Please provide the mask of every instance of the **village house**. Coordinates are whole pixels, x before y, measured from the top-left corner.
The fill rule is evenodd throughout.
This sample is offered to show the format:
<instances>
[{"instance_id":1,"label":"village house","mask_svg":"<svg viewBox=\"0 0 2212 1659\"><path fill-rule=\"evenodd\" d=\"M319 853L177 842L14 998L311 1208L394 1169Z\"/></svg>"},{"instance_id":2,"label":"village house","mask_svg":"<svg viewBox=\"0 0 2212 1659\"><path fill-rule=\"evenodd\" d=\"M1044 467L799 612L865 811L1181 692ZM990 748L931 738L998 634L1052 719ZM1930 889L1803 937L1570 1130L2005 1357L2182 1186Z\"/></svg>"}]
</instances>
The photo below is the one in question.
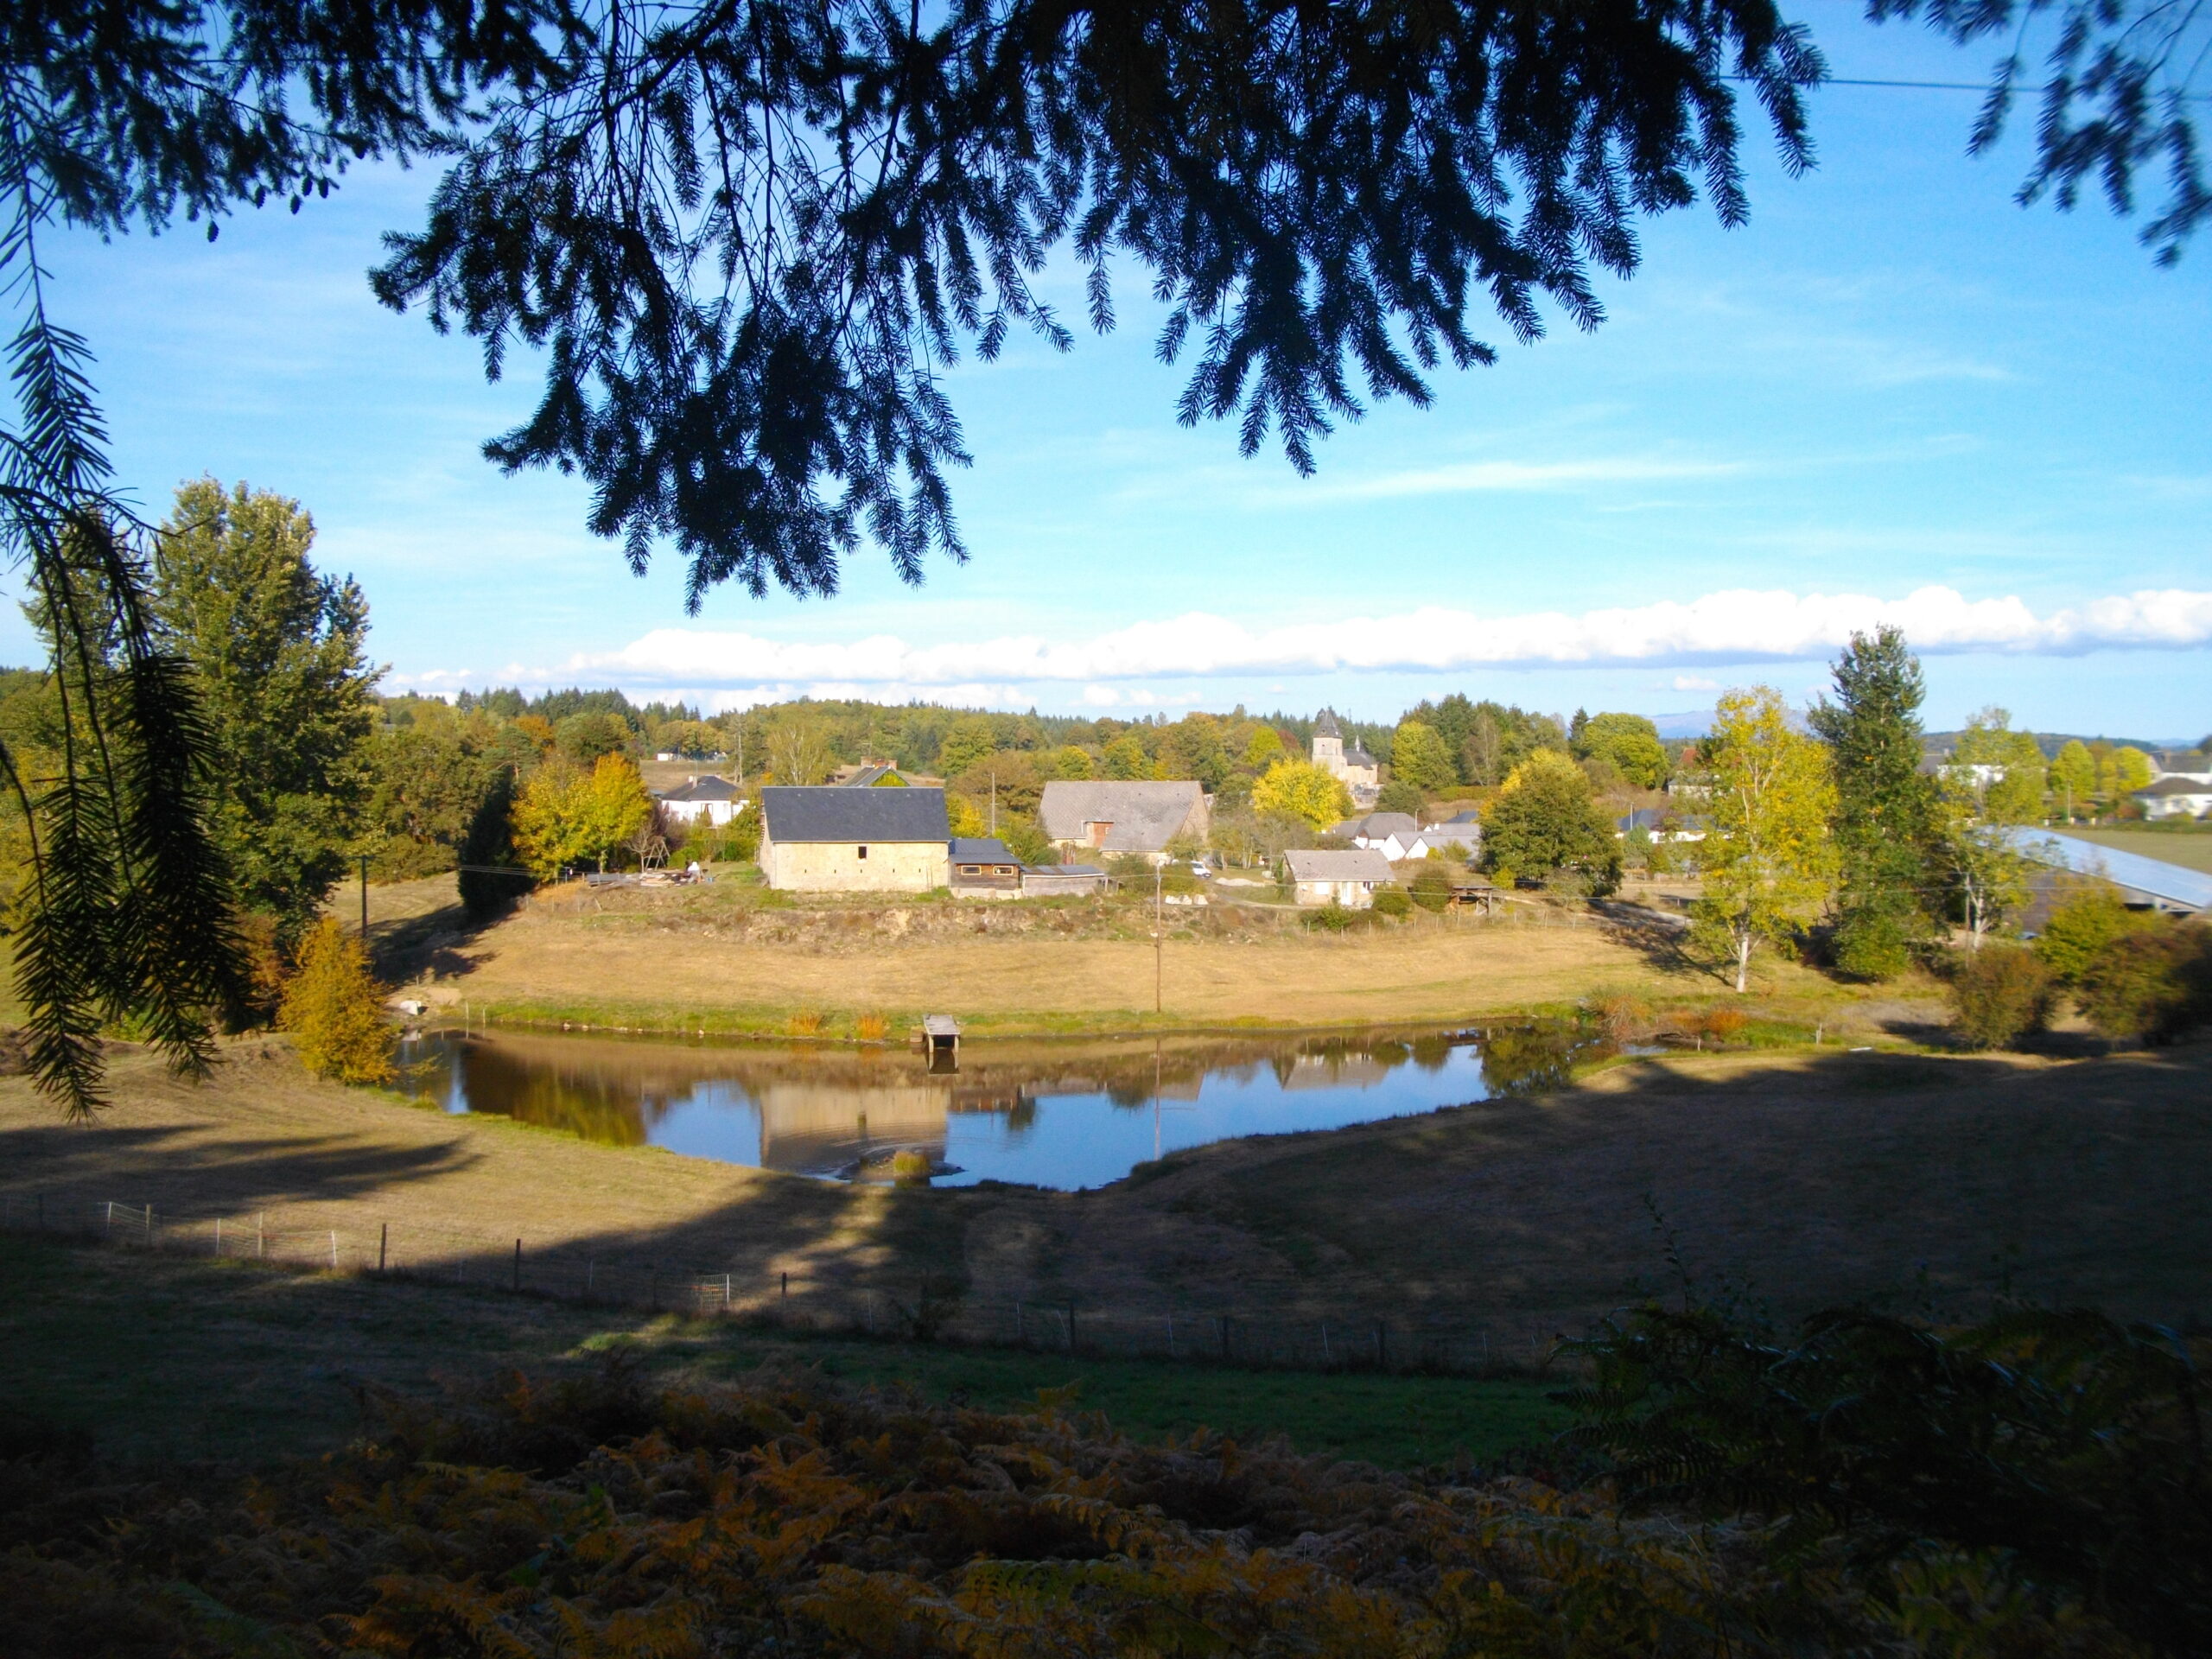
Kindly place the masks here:
<instances>
[{"instance_id":1,"label":"village house","mask_svg":"<svg viewBox=\"0 0 2212 1659\"><path fill-rule=\"evenodd\" d=\"M652 792L669 820L689 823L703 823L716 828L726 826L746 805L741 786L723 777L709 775L689 777L683 785L670 790Z\"/></svg>"},{"instance_id":2,"label":"village house","mask_svg":"<svg viewBox=\"0 0 2212 1659\"><path fill-rule=\"evenodd\" d=\"M955 837L950 842L950 888L955 899L1018 899L1023 896L1022 866L1015 855L996 838Z\"/></svg>"},{"instance_id":3,"label":"village house","mask_svg":"<svg viewBox=\"0 0 2212 1659\"><path fill-rule=\"evenodd\" d=\"M1331 836L1351 842L1356 848L1381 851L1391 863L1426 857L1433 843L1410 813L1376 812L1341 822L1327 831Z\"/></svg>"},{"instance_id":4,"label":"village house","mask_svg":"<svg viewBox=\"0 0 2212 1659\"><path fill-rule=\"evenodd\" d=\"M1038 815L1043 832L1065 856L1071 852L1144 855L1157 862L1166 860L1168 843L1179 836L1203 843L1210 830L1211 799L1197 781L1054 780L1044 785Z\"/></svg>"},{"instance_id":5,"label":"village house","mask_svg":"<svg viewBox=\"0 0 2212 1659\"><path fill-rule=\"evenodd\" d=\"M1024 865L1020 880L1024 898L1091 895L1109 890L1110 879L1100 866L1076 863L1051 865Z\"/></svg>"},{"instance_id":6,"label":"village house","mask_svg":"<svg viewBox=\"0 0 2212 1659\"><path fill-rule=\"evenodd\" d=\"M1284 854L1284 862L1299 905L1319 906L1334 901L1345 908L1371 908L1374 893L1393 879L1389 863L1382 852L1372 849L1293 850Z\"/></svg>"},{"instance_id":7,"label":"village house","mask_svg":"<svg viewBox=\"0 0 2212 1659\"><path fill-rule=\"evenodd\" d=\"M1380 763L1355 739L1350 749L1346 749L1339 723L1332 709L1325 709L1317 722L1312 744L1312 763L1344 783L1357 806L1371 806L1380 791Z\"/></svg>"},{"instance_id":8,"label":"village house","mask_svg":"<svg viewBox=\"0 0 2212 1659\"><path fill-rule=\"evenodd\" d=\"M2133 798L2141 804L2145 818L2152 820L2202 817L2212 810L2212 778L2179 772L2164 775L2147 787L2133 791Z\"/></svg>"},{"instance_id":9,"label":"village house","mask_svg":"<svg viewBox=\"0 0 2212 1659\"><path fill-rule=\"evenodd\" d=\"M849 789L834 785L767 787L760 791L764 827L758 857L767 886L779 890L846 892L923 892L948 886L950 842L944 794L940 788Z\"/></svg>"},{"instance_id":10,"label":"village house","mask_svg":"<svg viewBox=\"0 0 2212 1659\"><path fill-rule=\"evenodd\" d=\"M1471 863L1479 858L1482 847L1482 833L1478 810L1465 810L1449 818L1425 827L1421 832L1422 838L1433 849L1440 845L1456 848L1461 859Z\"/></svg>"}]
</instances>

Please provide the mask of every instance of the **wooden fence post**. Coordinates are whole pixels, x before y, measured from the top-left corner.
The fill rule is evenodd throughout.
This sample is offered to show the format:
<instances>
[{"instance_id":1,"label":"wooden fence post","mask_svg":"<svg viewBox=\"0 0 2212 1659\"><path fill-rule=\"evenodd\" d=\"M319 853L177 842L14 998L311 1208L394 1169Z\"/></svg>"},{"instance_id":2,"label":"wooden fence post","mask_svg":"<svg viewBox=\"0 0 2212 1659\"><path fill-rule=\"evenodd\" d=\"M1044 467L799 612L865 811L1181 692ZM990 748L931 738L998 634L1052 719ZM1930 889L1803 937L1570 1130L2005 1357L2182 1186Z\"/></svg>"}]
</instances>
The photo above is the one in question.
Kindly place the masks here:
<instances>
[{"instance_id":1,"label":"wooden fence post","mask_svg":"<svg viewBox=\"0 0 2212 1659\"><path fill-rule=\"evenodd\" d=\"M144 1207L144 1229L146 1247L150 1249L154 1242L154 1219L152 1205L149 1202Z\"/></svg>"},{"instance_id":2,"label":"wooden fence post","mask_svg":"<svg viewBox=\"0 0 2212 1659\"><path fill-rule=\"evenodd\" d=\"M334 1272L339 1268L339 1254L334 1228L329 1231L330 1268Z\"/></svg>"},{"instance_id":3,"label":"wooden fence post","mask_svg":"<svg viewBox=\"0 0 2212 1659\"><path fill-rule=\"evenodd\" d=\"M517 1238L514 1248L512 1288L516 1292L519 1292L520 1285L522 1251L522 1239Z\"/></svg>"},{"instance_id":4,"label":"wooden fence post","mask_svg":"<svg viewBox=\"0 0 2212 1659\"><path fill-rule=\"evenodd\" d=\"M380 1223L380 1232L378 1271L381 1276L386 1270L388 1247L389 1223Z\"/></svg>"},{"instance_id":5,"label":"wooden fence post","mask_svg":"<svg viewBox=\"0 0 2212 1659\"><path fill-rule=\"evenodd\" d=\"M219 1214L214 1220L214 1254L219 1259L223 1253L222 1226L222 1218Z\"/></svg>"}]
</instances>

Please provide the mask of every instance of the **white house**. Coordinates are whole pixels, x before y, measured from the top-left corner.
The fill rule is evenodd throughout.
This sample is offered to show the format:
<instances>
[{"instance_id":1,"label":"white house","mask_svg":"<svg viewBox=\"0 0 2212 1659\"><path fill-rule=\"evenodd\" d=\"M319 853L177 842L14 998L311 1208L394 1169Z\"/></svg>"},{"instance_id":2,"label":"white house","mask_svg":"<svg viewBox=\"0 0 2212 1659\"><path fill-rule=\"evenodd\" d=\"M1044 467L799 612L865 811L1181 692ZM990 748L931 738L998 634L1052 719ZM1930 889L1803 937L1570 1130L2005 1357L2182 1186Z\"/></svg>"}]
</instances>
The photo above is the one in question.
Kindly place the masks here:
<instances>
[{"instance_id":1,"label":"white house","mask_svg":"<svg viewBox=\"0 0 2212 1659\"><path fill-rule=\"evenodd\" d=\"M2212 811L2212 779L2179 772L2164 775L2147 787L2133 791L2133 798L2141 804L2145 819L2199 818Z\"/></svg>"},{"instance_id":2,"label":"white house","mask_svg":"<svg viewBox=\"0 0 2212 1659\"><path fill-rule=\"evenodd\" d=\"M1325 906L1332 900L1347 908L1370 908L1375 891L1393 880L1389 862L1381 851L1371 848L1344 850L1294 850L1284 854L1284 861L1294 888L1296 903L1302 906Z\"/></svg>"},{"instance_id":3,"label":"white house","mask_svg":"<svg viewBox=\"0 0 2212 1659\"><path fill-rule=\"evenodd\" d=\"M1420 829L1412 814L1378 812L1344 821L1332 827L1328 834L1351 841L1356 848L1381 851L1391 863L1427 857L1434 839Z\"/></svg>"},{"instance_id":4,"label":"white house","mask_svg":"<svg viewBox=\"0 0 2212 1659\"><path fill-rule=\"evenodd\" d=\"M679 787L654 794L669 819L685 822L702 822L717 828L726 825L746 806L746 799L740 792L741 786L724 778L711 775L690 777Z\"/></svg>"}]
</instances>

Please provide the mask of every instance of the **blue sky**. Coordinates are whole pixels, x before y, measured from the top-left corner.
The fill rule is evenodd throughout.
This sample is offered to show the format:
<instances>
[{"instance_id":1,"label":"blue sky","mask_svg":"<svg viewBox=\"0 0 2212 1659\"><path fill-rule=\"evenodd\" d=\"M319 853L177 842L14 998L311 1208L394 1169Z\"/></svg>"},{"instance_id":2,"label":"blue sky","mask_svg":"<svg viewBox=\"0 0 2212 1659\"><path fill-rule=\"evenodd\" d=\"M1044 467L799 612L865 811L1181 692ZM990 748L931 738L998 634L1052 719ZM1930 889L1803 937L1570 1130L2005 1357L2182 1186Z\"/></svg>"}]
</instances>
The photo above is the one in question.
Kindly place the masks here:
<instances>
[{"instance_id":1,"label":"blue sky","mask_svg":"<svg viewBox=\"0 0 2212 1659\"><path fill-rule=\"evenodd\" d=\"M178 481L205 472L297 496L316 517L318 563L362 580L392 689L585 683L729 704L801 691L1121 713L1190 707L1339 708L1373 719L1454 688L1562 712L1579 705L1662 714L1708 706L1715 687L1765 680L1802 699L1848 626L1896 615L1925 652L1934 726L1996 701L2036 728L2187 739L2212 726L2212 423L2207 423L2209 246L2162 271L2100 203L2068 215L2012 204L2025 146L1966 158L1973 93L1834 86L1815 97L1820 168L1793 181L1754 143L1751 226L1728 233L1701 207L1647 224L1641 274L1600 286L1610 320L1590 335L1563 325L1525 348L1495 327L1498 366L1440 378L1430 410L1385 404L1324 445L1318 477L1299 480L1275 453L1241 461L1230 429L1175 425L1176 372L1156 365L1139 272L1121 270L1122 329L1060 356L1029 340L950 381L976 464L952 480L971 560L908 590L864 552L833 601L718 594L687 620L673 560L640 581L585 529L582 487L550 474L502 478L477 447L527 412L537 388L525 359L486 385L474 345L376 307L364 281L383 229L414 223L430 175L378 170L300 213L244 213L211 245L191 226L164 237L49 241L63 315L94 341L121 474L156 512ZM1819 27L1835 74L1976 80L1986 61L1906 29L1870 29L1840 16ZM27 660L35 647L12 613L0 652Z\"/></svg>"}]
</instances>

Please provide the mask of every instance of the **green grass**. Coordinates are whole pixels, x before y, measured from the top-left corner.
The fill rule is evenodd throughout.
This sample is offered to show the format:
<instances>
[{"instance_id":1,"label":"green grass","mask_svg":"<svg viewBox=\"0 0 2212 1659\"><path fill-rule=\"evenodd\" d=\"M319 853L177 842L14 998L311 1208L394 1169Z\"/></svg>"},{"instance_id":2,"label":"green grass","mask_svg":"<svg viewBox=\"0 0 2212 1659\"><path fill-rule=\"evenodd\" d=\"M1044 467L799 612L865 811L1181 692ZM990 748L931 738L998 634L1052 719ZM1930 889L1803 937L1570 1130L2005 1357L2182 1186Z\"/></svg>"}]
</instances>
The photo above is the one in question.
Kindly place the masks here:
<instances>
[{"instance_id":1,"label":"green grass","mask_svg":"<svg viewBox=\"0 0 2212 1659\"><path fill-rule=\"evenodd\" d=\"M2194 826L2164 829L2139 826L2120 828L2059 827L2063 833L2116 850L2155 859L2202 872L2212 872L2212 831Z\"/></svg>"},{"instance_id":2,"label":"green grass","mask_svg":"<svg viewBox=\"0 0 2212 1659\"><path fill-rule=\"evenodd\" d=\"M551 1372L582 1366L612 1344L634 1343L671 1375L727 1380L764 1367L809 1368L858 1385L906 1383L927 1397L1002 1409L1033 1402L1040 1390L1073 1388L1072 1402L1147 1439L1211 1427L1247 1440L1281 1434L1303 1451L1335 1452L1399 1467L1474 1459L1541 1446L1566 1421L1541 1382L1412 1376L1290 1373L786 1335L713 1322L624 1314L461 1288L260 1268L253 1264L137 1253L0 1235L0 1415L86 1427L103 1452L122 1459L175 1458L253 1461L327 1449L359 1429L359 1384L427 1392L440 1376L463 1378L511 1366Z\"/></svg>"}]
</instances>

